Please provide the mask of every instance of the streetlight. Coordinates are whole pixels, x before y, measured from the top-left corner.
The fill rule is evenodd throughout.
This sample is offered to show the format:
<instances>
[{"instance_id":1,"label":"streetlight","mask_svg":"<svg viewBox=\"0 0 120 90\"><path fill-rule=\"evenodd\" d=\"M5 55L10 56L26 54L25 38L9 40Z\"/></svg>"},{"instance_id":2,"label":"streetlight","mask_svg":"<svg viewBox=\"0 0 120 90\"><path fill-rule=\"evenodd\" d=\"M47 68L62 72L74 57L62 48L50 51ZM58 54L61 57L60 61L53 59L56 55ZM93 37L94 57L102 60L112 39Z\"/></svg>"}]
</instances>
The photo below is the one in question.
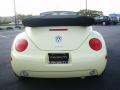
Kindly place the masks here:
<instances>
[{"instance_id":1,"label":"streetlight","mask_svg":"<svg viewBox=\"0 0 120 90\"><path fill-rule=\"evenodd\" d=\"M16 11L16 1L14 0L14 15L15 23L15 27L17 27L17 19L16 14L17 16Z\"/></svg>"},{"instance_id":2,"label":"streetlight","mask_svg":"<svg viewBox=\"0 0 120 90\"><path fill-rule=\"evenodd\" d=\"M86 0L85 4L86 8L86 12L87 10L87 0Z\"/></svg>"}]
</instances>

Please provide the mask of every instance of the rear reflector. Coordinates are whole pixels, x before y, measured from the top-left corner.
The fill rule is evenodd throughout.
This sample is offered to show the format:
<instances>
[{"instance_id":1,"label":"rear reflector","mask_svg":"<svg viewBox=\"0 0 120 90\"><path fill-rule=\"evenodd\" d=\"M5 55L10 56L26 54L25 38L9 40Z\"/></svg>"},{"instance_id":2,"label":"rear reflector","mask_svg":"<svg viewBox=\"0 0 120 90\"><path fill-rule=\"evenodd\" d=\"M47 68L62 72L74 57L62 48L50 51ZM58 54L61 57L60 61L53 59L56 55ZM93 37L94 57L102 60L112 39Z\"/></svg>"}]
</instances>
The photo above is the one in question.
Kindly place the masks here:
<instances>
[{"instance_id":1,"label":"rear reflector","mask_svg":"<svg viewBox=\"0 0 120 90\"><path fill-rule=\"evenodd\" d=\"M67 31L69 29L49 29L49 31Z\"/></svg>"}]
</instances>

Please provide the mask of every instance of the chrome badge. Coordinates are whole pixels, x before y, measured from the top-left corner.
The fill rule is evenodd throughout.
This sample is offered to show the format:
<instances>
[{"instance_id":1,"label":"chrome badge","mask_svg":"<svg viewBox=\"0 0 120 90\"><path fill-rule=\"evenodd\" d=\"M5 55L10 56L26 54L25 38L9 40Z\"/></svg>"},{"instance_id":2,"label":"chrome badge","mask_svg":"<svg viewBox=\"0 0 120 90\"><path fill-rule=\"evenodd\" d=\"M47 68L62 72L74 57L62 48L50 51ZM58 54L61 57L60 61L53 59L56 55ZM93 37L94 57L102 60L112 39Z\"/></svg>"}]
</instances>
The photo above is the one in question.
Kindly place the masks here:
<instances>
[{"instance_id":1,"label":"chrome badge","mask_svg":"<svg viewBox=\"0 0 120 90\"><path fill-rule=\"evenodd\" d=\"M63 42L62 41L62 36L59 35L55 37L56 44L57 43Z\"/></svg>"}]
</instances>

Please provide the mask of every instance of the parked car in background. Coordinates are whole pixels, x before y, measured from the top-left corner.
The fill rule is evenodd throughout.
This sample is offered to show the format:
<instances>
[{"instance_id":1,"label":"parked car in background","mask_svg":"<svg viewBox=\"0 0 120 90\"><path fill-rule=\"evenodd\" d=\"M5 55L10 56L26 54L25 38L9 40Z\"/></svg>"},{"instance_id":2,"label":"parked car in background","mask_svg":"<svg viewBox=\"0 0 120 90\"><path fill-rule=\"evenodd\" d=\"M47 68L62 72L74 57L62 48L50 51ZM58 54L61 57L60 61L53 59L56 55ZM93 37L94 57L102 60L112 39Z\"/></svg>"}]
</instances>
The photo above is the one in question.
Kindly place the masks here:
<instances>
[{"instance_id":1,"label":"parked car in background","mask_svg":"<svg viewBox=\"0 0 120 90\"><path fill-rule=\"evenodd\" d=\"M5 29L0 27L0 30L4 30Z\"/></svg>"},{"instance_id":2,"label":"parked car in background","mask_svg":"<svg viewBox=\"0 0 120 90\"><path fill-rule=\"evenodd\" d=\"M120 17L116 16L112 16L110 15L108 16L100 16L94 17L95 21L95 25L99 24L102 25L115 25L119 23L120 21Z\"/></svg>"},{"instance_id":3,"label":"parked car in background","mask_svg":"<svg viewBox=\"0 0 120 90\"><path fill-rule=\"evenodd\" d=\"M111 20L111 24L114 25L118 24L119 22L119 17L117 16L109 16Z\"/></svg>"},{"instance_id":4,"label":"parked car in background","mask_svg":"<svg viewBox=\"0 0 120 90\"><path fill-rule=\"evenodd\" d=\"M12 28L14 27L8 27L5 29L10 30L14 29Z\"/></svg>"},{"instance_id":5,"label":"parked car in background","mask_svg":"<svg viewBox=\"0 0 120 90\"><path fill-rule=\"evenodd\" d=\"M95 24L106 25L110 25L111 24L111 20L109 16L96 16L98 17L94 17L95 21Z\"/></svg>"}]
</instances>

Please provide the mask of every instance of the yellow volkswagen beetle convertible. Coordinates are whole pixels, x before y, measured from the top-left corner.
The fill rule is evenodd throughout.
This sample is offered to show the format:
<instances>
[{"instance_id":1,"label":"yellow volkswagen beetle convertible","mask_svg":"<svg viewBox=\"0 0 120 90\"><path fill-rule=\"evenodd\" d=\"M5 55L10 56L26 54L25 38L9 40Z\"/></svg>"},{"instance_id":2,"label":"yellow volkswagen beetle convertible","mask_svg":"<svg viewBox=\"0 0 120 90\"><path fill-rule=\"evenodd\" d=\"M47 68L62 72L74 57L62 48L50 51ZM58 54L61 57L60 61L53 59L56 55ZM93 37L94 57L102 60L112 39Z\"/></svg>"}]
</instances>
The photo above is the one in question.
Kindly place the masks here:
<instances>
[{"instance_id":1,"label":"yellow volkswagen beetle convertible","mask_svg":"<svg viewBox=\"0 0 120 90\"><path fill-rule=\"evenodd\" d=\"M23 20L23 25L25 26L25 30L21 33L17 35L13 43L11 51L11 63L14 73L19 77L28 77L49 78L64 78L81 77L92 76L97 75L98 76L102 74L105 69L107 61L106 57L107 55L106 47L105 42L101 34L97 32L92 30L92 26L94 23L94 19L90 17L86 16L81 16L74 14L70 14L62 11L62 15L58 10L57 14L56 12L48 12L39 16L34 16L27 18Z\"/></svg>"}]
</instances>

